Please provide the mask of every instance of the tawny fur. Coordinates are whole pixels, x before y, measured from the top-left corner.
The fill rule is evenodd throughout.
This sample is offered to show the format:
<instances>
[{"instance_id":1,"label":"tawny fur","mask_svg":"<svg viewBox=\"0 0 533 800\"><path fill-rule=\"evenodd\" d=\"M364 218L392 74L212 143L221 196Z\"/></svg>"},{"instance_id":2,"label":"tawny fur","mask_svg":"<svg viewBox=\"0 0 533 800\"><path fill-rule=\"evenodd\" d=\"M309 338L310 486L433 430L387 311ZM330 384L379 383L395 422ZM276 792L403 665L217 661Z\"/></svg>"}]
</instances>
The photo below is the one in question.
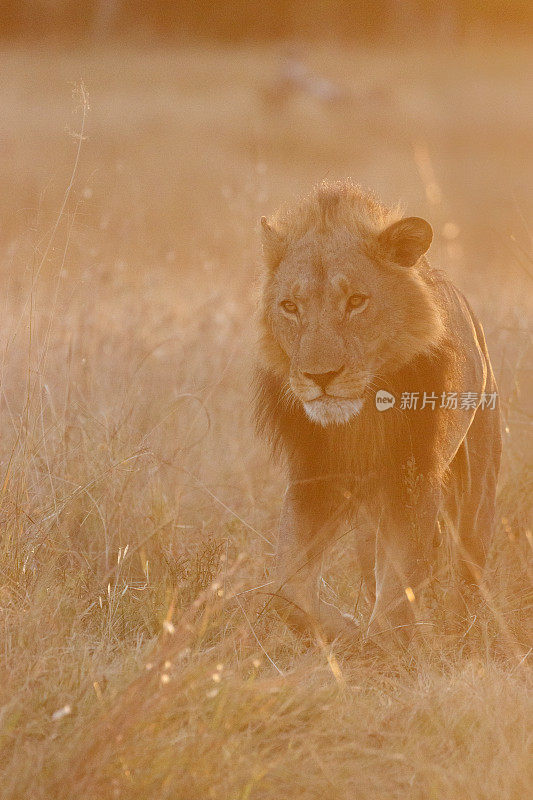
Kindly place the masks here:
<instances>
[{"instance_id":1,"label":"tawny fur","mask_svg":"<svg viewBox=\"0 0 533 800\"><path fill-rule=\"evenodd\" d=\"M281 524L277 571L279 582L277 597L287 621L302 630L318 625L330 638L345 631L346 621L318 602L316 584L321 554L340 524L358 525L362 516L370 520L372 532L361 554L362 568L374 606L368 635L412 624L413 610L405 596L406 587L416 589L428 580L438 518L453 507L459 569L466 582L480 579L491 533L500 453L499 411L426 409L400 410L401 392L477 392L497 391L481 326L467 303L443 273L431 269L424 255L432 235L428 224L417 218L402 219L399 209L390 210L352 182L323 183L295 205L262 220L265 270L261 308L256 410L257 425L287 462L289 483ZM328 391L324 404L345 403L363 407L343 424L317 424L305 413L306 401L317 404L313 373L333 374L331 400ZM339 309L349 293L363 286L371 298L360 318L343 318ZM396 396L397 406L386 412L377 411L373 399L378 388ZM283 311L283 298L290 293L303 304L298 320ZM470 465L468 487L464 475L465 452ZM401 238L395 249L394 236Z\"/></svg>"}]
</instances>

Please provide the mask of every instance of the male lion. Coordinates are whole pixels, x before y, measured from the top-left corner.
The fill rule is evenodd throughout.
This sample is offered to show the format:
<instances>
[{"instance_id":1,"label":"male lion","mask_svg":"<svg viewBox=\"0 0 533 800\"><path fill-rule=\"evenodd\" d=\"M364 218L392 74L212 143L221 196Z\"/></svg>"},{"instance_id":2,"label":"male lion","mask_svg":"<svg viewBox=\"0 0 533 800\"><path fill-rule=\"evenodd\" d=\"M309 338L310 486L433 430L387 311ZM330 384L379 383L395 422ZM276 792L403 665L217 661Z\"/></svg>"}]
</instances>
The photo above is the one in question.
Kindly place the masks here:
<instances>
[{"instance_id":1,"label":"male lion","mask_svg":"<svg viewBox=\"0 0 533 800\"><path fill-rule=\"evenodd\" d=\"M319 598L319 575L323 551L339 532L355 529L358 555L365 584L373 605L367 636L381 644L392 630L404 642L413 631L420 593L431 577L440 518L451 521L458 571L464 585L480 582L493 525L495 494L501 452L500 419L495 383L482 328L464 297L443 274L430 268L425 257L433 236L429 222L390 211L357 185L349 182L323 183L295 206L261 220L266 265L261 315L260 363L257 368L256 416L259 429L268 436L274 449L284 454L290 475L281 517L274 598L276 608L291 626L301 631L317 630L330 639L355 630L352 620Z\"/></svg>"}]
</instances>

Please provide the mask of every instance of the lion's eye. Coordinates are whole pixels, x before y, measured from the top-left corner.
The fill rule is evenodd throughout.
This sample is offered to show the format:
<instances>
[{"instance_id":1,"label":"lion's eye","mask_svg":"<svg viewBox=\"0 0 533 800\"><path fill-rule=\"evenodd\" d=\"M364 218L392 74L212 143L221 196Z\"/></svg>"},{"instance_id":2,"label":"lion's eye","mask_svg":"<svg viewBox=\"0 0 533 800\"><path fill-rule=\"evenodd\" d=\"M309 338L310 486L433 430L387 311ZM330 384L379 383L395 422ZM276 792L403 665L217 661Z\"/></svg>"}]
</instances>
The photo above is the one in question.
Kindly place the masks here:
<instances>
[{"instance_id":1,"label":"lion's eye","mask_svg":"<svg viewBox=\"0 0 533 800\"><path fill-rule=\"evenodd\" d=\"M360 312L365 308L368 303L369 297L361 293L351 295L348 299L347 306L347 312L356 311Z\"/></svg>"},{"instance_id":2,"label":"lion's eye","mask_svg":"<svg viewBox=\"0 0 533 800\"><path fill-rule=\"evenodd\" d=\"M280 303L280 306L288 313L293 315L297 314L298 310L297 305L293 302L289 300L285 300Z\"/></svg>"}]
</instances>

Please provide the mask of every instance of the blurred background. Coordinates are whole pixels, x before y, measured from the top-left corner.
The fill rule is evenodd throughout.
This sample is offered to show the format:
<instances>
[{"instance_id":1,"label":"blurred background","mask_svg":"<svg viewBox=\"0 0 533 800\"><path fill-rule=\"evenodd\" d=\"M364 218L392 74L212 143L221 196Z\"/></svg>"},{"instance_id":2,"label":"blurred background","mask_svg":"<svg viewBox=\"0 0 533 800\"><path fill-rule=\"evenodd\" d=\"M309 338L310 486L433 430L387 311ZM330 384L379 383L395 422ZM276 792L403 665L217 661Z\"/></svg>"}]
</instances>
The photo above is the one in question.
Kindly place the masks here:
<instances>
[{"instance_id":1,"label":"blurred background","mask_svg":"<svg viewBox=\"0 0 533 800\"><path fill-rule=\"evenodd\" d=\"M137 764L145 780L171 774L167 797L285 797L288 784L296 797L333 796L328 774L338 776L338 797L391 797L494 797L493 787L500 784L498 799L528 796L526 757L516 743L519 713L527 720L521 674L511 667L517 700L502 706L494 664L526 644L530 609L533 394L531 313L533 294L533 5L525 0L377 0L211 1L201 0L0 0L0 511L4 656L0 670L6 732L0 740L0 761L10 769L3 781L3 798L80 796L148 798L151 790L131 788L125 764ZM232 703L247 697L252 659L265 666L266 680L279 680L240 611L231 605L190 634L192 698L166 723L166 700L154 725L153 743L118 755L95 723L102 706L134 678L170 609L182 610L219 574L221 553L235 582L247 590L267 583L284 483L283 474L254 435L250 410L255 311L261 270L258 219L322 180L349 176L373 190L387 203L428 219L436 232L429 261L445 270L465 293L484 324L499 385L504 418L504 465L500 487L491 614L470 617L471 650L489 677L472 712L470 682L462 644L447 651L456 707L481 715L459 727L441 720L449 686L435 671L434 697L416 718L421 687L406 676L380 694L374 669L344 730L335 707L315 721L320 761L302 744L270 751L268 728L249 742L247 733L271 702L260 692L248 710L236 706L225 729L211 721L213 699L194 670L214 670L218 659L235 677ZM345 539L327 563L324 591L331 601L364 617L354 559ZM256 623L259 638L281 670L298 670L303 648L265 614ZM387 772L366 729L390 707L401 687L412 695L388 713L385 743L397 772ZM309 673L323 676L320 656L307 658L290 734L298 736L301 703L315 709L315 689L305 695ZM252 746L272 782L257 795L240 754ZM190 715L205 720L188 743L175 737L176 726L186 729ZM189 784L186 757L195 759L201 749L205 771ZM364 760L334 742L352 742L355 719ZM501 714L513 733L492 741L494 719ZM232 757L233 773L220 771L220 736ZM65 728L50 728L51 715L69 706ZM266 598L260 593L245 595L248 613ZM310 780L300 784L291 765L296 757ZM111 796L99 784L108 774L117 782ZM324 718L330 725L326 746L320 733ZM349 769L339 771L344 751Z\"/></svg>"},{"instance_id":2,"label":"blurred background","mask_svg":"<svg viewBox=\"0 0 533 800\"><path fill-rule=\"evenodd\" d=\"M377 2L231 2L221 3L120 0L20 0L0 3L1 84L0 246L4 247L8 283L20 281L28 261L28 248L40 247L54 221L69 182L83 121L83 142L69 196L41 270L51 270L60 231L68 229L68 246L62 254L63 271L87 281L104 272L107 280L178 286L182 299L190 282L187 304L217 302L226 321L242 314L242 303L254 303L252 287L258 272L257 218L322 179L351 176L392 204L401 199L409 213L427 216L434 228L433 264L447 268L484 316L488 337L499 345L515 331L511 350L520 349L528 324L532 267L530 219L533 208L533 95L531 91L533 6L527 2L449 2L381 0ZM498 367L506 392L512 392L514 361L508 354Z\"/></svg>"},{"instance_id":3,"label":"blurred background","mask_svg":"<svg viewBox=\"0 0 533 800\"><path fill-rule=\"evenodd\" d=\"M114 36L133 35L141 39L154 36L172 41L182 41L184 37L198 37L232 43L238 41L270 41L298 36L317 38L338 38L348 41L368 42L401 40L406 36L447 36L454 39L464 39L479 35L484 29L489 35L506 34L529 34L533 23L533 11L528 0L487 0L451 0L445 3L438 0L361 0L292 1L280 0L266 5L258 0L230 0L224 3L195 2L191 0L83 0L75 3L70 0L3 0L6 36L69 37L76 41L102 35Z\"/></svg>"}]
</instances>

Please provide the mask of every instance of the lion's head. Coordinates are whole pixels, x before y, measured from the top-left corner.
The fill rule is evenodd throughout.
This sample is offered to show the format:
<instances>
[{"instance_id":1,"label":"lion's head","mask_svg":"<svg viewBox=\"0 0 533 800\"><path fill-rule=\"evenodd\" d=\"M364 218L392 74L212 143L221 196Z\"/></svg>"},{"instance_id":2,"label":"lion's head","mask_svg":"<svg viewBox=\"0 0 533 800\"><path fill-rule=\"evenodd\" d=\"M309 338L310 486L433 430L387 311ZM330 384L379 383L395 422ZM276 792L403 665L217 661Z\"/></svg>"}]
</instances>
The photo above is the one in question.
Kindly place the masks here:
<instances>
[{"instance_id":1,"label":"lion's head","mask_svg":"<svg viewBox=\"0 0 533 800\"><path fill-rule=\"evenodd\" d=\"M389 375L416 356L431 349L441 338L443 326L438 306L423 272L429 268L424 257L432 240L430 223L415 217L402 218L398 212L387 210L371 196L350 182L322 184L295 207L277 212L270 219L262 218L263 244L266 267L263 295L261 352L264 365L282 377L288 398L302 403L308 418L323 426L346 423L359 413L376 379Z\"/></svg>"}]
</instances>

